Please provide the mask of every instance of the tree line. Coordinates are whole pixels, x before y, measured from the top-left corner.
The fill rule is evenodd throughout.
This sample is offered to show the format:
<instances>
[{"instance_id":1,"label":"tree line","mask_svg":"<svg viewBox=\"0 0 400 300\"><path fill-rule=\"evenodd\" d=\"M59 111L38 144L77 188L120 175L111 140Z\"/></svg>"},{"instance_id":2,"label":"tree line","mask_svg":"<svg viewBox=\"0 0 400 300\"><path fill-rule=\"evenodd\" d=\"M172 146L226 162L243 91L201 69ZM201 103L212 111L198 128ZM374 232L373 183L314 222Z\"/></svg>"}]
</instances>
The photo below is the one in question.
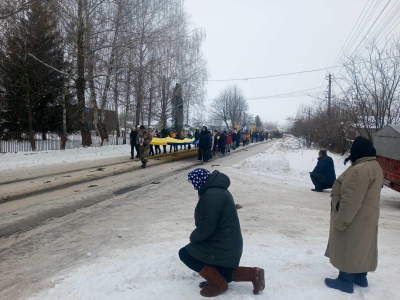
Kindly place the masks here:
<instances>
[{"instance_id":1,"label":"tree line","mask_svg":"<svg viewBox=\"0 0 400 300\"><path fill-rule=\"evenodd\" d=\"M188 123L193 111L203 102L207 77L207 66L200 47L205 39L205 31L199 28L191 29L190 20L181 0L53 0L31 1L0 0L0 109L0 128L28 133L33 151L35 147L34 133L51 131L57 131L61 137L63 149L69 132L81 131L83 146L91 146L91 136L86 118L89 107L93 112L93 129L101 135L113 129L119 134L120 127L128 128L128 124L150 124L155 120L165 127L173 112L173 93L176 83L180 83L185 119ZM106 110L113 110L118 118L115 128L106 128Z\"/></svg>"},{"instance_id":2,"label":"tree line","mask_svg":"<svg viewBox=\"0 0 400 300\"><path fill-rule=\"evenodd\" d=\"M315 142L321 147L343 154L348 148L350 140L354 139L356 135L360 135L373 141L374 133L388 124L399 124L400 120L400 40L392 37L382 45L378 45L375 41L371 41L360 54L347 57L343 62L342 71L335 75L334 85L338 93L329 107L326 99L319 99L312 105L300 107L294 117L289 118L290 126L290 132L301 139L308 148Z\"/></svg>"}]
</instances>

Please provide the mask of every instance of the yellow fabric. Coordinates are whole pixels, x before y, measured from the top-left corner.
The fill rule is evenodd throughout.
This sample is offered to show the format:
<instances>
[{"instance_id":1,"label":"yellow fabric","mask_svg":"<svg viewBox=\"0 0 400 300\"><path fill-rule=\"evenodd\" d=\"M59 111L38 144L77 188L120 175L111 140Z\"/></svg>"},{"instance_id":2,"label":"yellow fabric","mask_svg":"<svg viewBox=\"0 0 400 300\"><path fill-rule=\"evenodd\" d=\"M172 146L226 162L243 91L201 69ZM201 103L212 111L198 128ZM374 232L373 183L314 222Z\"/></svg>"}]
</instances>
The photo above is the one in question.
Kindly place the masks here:
<instances>
[{"instance_id":1,"label":"yellow fabric","mask_svg":"<svg viewBox=\"0 0 400 300\"><path fill-rule=\"evenodd\" d=\"M154 145L168 145L168 143L179 144L191 143L194 142L194 139L190 139L186 138L182 140L176 139L169 137L165 138L153 138L151 143L149 144Z\"/></svg>"}]
</instances>

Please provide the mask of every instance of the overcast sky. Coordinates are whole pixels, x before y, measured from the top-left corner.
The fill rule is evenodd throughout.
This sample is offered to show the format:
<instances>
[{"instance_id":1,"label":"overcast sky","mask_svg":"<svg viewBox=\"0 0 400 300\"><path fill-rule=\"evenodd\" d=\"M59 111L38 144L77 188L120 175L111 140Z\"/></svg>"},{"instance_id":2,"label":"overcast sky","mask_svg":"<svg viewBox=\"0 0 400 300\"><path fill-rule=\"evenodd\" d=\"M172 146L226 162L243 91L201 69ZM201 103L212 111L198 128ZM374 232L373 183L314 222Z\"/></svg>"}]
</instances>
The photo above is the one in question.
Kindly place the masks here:
<instances>
[{"instance_id":1,"label":"overcast sky","mask_svg":"<svg viewBox=\"0 0 400 300\"><path fill-rule=\"evenodd\" d=\"M354 49L382 11L382 13L369 34L370 36L380 23L384 29L386 20L392 20L394 28L398 20L390 19L391 14L396 12L398 1L376 0L220 0L185 0L185 7L191 18L194 27L203 27L206 32L206 40L203 46L203 53L208 62L210 80L256 77L324 68L332 65L365 7L364 13L369 7L370 17L365 13L366 26L360 28L359 40L354 43ZM312 93L327 91L328 80L324 80L328 71L324 71L272 78L242 81L220 82L209 81L207 88L208 92L206 100L211 100L216 97L221 89L236 83L248 99L281 94L320 87L320 89L308 91ZM305 96L298 97L249 100L250 113L261 117L263 121L278 121L282 124L288 116L294 115L300 104L312 104L312 98ZM333 73L340 73L337 68ZM392 33L399 31L397 27Z\"/></svg>"}]
</instances>

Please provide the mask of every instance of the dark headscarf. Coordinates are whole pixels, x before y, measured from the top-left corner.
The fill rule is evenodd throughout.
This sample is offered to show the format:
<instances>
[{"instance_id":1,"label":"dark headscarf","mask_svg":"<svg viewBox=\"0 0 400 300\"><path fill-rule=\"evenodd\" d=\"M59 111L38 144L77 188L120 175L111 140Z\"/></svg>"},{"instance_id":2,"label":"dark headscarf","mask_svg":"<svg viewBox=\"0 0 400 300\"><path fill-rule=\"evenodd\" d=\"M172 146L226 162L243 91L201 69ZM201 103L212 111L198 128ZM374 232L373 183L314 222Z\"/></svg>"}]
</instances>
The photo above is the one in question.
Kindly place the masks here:
<instances>
[{"instance_id":1,"label":"dark headscarf","mask_svg":"<svg viewBox=\"0 0 400 300\"><path fill-rule=\"evenodd\" d=\"M209 177L210 177L211 173L207 170L203 168L198 168L192 171L193 172L188 173L188 178L194 186L196 190L199 190L204 184Z\"/></svg>"},{"instance_id":2,"label":"dark headscarf","mask_svg":"<svg viewBox=\"0 0 400 300\"><path fill-rule=\"evenodd\" d=\"M373 146L372 142L369 140L360 136L354 140L350 150L350 155L345 160L345 165L349 160L353 163L354 163L359 159L365 157L372 157L376 156L376 150Z\"/></svg>"}]
</instances>

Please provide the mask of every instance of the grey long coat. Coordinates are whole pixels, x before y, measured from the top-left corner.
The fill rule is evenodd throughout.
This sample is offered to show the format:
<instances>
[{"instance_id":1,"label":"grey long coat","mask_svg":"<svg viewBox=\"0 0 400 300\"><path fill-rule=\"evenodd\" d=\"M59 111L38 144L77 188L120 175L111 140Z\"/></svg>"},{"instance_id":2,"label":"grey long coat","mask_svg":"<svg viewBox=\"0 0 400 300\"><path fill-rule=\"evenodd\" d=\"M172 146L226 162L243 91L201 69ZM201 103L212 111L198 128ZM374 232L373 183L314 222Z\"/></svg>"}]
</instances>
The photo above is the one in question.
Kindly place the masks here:
<instances>
[{"instance_id":1,"label":"grey long coat","mask_svg":"<svg viewBox=\"0 0 400 300\"><path fill-rule=\"evenodd\" d=\"M325 255L329 258L332 265L341 271L351 273L362 273L376 270L378 257L377 241L378 231L378 224L380 209L380 195L383 182L383 172L375 157L365 157L359 159L340 176L335 182L332 188L331 199L331 216L329 240Z\"/></svg>"}]
</instances>

